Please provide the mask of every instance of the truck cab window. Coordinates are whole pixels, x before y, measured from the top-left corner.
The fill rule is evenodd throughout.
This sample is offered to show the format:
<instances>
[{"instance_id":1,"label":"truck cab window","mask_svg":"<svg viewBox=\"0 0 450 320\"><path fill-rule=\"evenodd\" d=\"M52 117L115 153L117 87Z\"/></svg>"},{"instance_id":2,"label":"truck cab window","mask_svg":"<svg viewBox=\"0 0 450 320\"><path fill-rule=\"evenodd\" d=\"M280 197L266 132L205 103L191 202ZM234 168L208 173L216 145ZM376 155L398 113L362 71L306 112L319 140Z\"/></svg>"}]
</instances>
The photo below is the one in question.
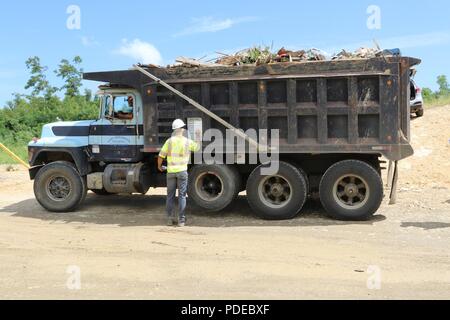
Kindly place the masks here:
<instances>
[{"instance_id":1,"label":"truck cab window","mask_svg":"<svg viewBox=\"0 0 450 320\"><path fill-rule=\"evenodd\" d=\"M105 117L113 117L113 119L124 120L133 120L134 102L134 97L130 95L122 95L118 96L105 96ZM112 100L112 115L110 112L111 98Z\"/></svg>"}]
</instances>

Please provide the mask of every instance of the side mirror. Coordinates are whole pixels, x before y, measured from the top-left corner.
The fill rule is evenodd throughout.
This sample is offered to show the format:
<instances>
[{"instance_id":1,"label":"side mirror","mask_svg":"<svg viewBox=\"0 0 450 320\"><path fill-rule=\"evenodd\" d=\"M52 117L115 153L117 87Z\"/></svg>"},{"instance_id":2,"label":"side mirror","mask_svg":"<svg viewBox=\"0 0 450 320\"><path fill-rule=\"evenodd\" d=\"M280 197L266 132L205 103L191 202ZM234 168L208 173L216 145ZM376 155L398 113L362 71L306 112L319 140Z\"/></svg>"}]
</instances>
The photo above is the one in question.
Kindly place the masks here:
<instances>
[{"instance_id":1,"label":"side mirror","mask_svg":"<svg viewBox=\"0 0 450 320\"><path fill-rule=\"evenodd\" d=\"M105 112L105 118L108 120L113 120L114 118L114 111L113 102L113 98L112 96L108 96L108 104L109 105L105 106L107 112Z\"/></svg>"},{"instance_id":2,"label":"side mirror","mask_svg":"<svg viewBox=\"0 0 450 320\"><path fill-rule=\"evenodd\" d=\"M108 113L109 117L114 118L114 109L112 103L112 101L108 106Z\"/></svg>"}]
</instances>

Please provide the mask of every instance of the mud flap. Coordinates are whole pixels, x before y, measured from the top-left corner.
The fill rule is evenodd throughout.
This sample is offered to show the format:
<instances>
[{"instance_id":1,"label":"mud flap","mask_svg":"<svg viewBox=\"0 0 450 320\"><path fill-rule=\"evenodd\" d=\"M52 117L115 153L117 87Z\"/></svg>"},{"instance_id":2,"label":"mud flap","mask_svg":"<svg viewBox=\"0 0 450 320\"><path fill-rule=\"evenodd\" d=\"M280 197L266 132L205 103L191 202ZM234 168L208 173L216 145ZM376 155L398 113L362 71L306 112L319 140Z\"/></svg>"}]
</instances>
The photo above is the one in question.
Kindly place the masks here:
<instances>
[{"instance_id":1,"label":"mud flap","mask_svg":"<svg viewBox=\"0 0 450 320\"><path fill-rule=\"evenodd\" d=\"M388 166L387 179L386 184L386 188L390 188L392 184L393 172L393 161L389 161Z\"/></svg>"},{"instance_id":2,"label":"mud flap","mask_svg":"<svg viewBox=\"0 0 450 320\"><path fill-rule=\"evenodd\" d=\"M390 161L389 167L389 171L392 171L394 172L390 173L388 171L388 181L390 181L391 190L390 195L390 200L389 205L393 205L396 204L397 198L397 193L398 173L398 161L394 161L394 165L392 166L392 161L391 163ZM392 168L393 166L393 170L392 169ZM391 177L392 174L392 179Z\"/></svg>"}]
</instances>

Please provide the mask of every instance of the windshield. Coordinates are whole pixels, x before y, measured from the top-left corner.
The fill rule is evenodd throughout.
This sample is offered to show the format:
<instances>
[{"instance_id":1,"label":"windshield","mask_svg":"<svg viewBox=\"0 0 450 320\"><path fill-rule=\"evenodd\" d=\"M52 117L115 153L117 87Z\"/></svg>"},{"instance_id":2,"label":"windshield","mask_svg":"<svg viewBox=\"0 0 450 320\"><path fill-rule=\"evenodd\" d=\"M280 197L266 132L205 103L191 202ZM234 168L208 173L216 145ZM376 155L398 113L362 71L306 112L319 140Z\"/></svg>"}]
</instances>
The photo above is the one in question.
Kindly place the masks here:
<instances>
[{"instance_id":1,"label":"windshield","mask_svg":"<svg viewBox=\"0 0 450 320\"><path fill-rule=\"evenodd\" d=\"M108 95L103 98L104 102L103 107L104 113L104 117L108 119L129 120L133 120L134 105L135 107L134 97L131 95Z\"/></svg>"}]
</instances>

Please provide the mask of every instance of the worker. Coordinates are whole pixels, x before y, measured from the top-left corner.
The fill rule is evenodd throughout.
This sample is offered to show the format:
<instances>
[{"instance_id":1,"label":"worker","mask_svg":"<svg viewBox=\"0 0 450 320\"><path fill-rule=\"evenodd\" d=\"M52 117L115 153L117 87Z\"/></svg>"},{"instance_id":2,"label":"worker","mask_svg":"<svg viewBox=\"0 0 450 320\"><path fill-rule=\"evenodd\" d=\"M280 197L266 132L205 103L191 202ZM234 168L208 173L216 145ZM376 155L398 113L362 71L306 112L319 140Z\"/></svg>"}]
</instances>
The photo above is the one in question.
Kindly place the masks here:
<instances>
[{"instance_id":1,"label":"worker","mask_svg":"<svg viewBox=\"0 0 450 320\"><path fill-rule=\"evenodd\" d=\"M132 120L133 118L133 114L134 100L133 96L128 96L127 101L128 106L124 105L123 104L122 109L115 114L116 118L122 120Z\"/></svg>"},{"instance_id":2,"label":"worker","mask_svg":"<svg viewBox=\"0 0 450 320\"><path fill-rule=\"evenodd\" d=\"M186 223L186 217L185 213L186 205L186 198L188 182L188 166L190 159L191 153L198 151L199 147L198 144L184 136L186 132L185 127L186 126L183 120L177 119L172 123L173 134L171 138L166 141L160 152L158 159L158 167L159 171L164 172L163 163L164 159L167 159L167 201L166 206L168 221L168 226L176 225L178 223L178 227L184 227ZM173 214L176 191L178 189L179 218L178 222Z\"/></svg>"}]
</instances>

